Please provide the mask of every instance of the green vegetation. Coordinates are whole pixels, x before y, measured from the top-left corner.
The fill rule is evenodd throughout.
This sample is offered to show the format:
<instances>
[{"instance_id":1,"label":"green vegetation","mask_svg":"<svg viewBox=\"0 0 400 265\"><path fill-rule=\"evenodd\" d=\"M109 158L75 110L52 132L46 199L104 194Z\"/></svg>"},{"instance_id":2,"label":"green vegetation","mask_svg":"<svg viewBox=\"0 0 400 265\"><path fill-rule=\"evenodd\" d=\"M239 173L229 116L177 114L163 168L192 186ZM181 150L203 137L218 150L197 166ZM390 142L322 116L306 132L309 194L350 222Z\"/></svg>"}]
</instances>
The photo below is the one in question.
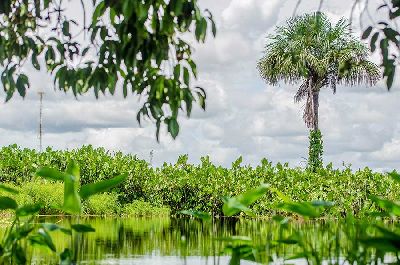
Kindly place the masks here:
<instances>
[{"instance_id":1,"label":"green vegetation","mask_svg":"<svg viewBox=\"0 0 400 265\"><path fill-rule=\"evenodd\" d=\"M349 167L342 170L334 169L329 165L325 168L320 168L315 171L299 168L291 168L286 164L273 164L264 159L255 167L241 165L241 158L234 162L231 168L226 168L212 164L207 157L202 158L200 165L192 165L187 163L188 156L181 156L175 164L166 164L158 168L151 168L147 162L130 155L124 155L120 152L112 153L100 148L95 149L89 146L69 151L57 151L49 149L41 153L28 149L21 149L16 146L11 146L0 149L0 181L11 184L20 189L24 202L44 202L45 204L56 205L62 200L62 185L51 182L37 179L34 174L39 167L50 166L63 171L67 166L66 161L73 157L81 166L80 173L80 184L83 185L106 179L127 172L127 180L118 187L112 189L110 193L93 197L83 205L86 214L121 214L146 215L150 212L164 215L166 206L174 214L182 210L194 210L212 213L216 215L222 215L221 207L223 202L222 196L234 196L251 189L263 183L267 183L278 191L295 201L325 200L334 202L336 206L325 211L323 216L342 217L352 214L361 217L379 209L368 199L369 195L382 196L393 201L400 198L400 186L388 174L377 173L367 168L353 172ZM277 193L270 190L265 196L250 207L257 215L270 216L279 212L275 206L282 202ZM57 212L46 206L41 213L53 214ZM152 209L141 213L134 209ZM109 206L105 207L100 203L103 199ZM140 203L145 203L149 206L136 207Z\"/></svg>"},{"instance_id":2,"label":"green vegetation","mask_svg":"<svg viewBox=\"0 0 400 265\"><path fill-rule=\"evenodd\" d=\"M100 0L82 1L80 10L64 1L50 0L1 0L0 5L0 64L2 68L1 80L8 102L16 92L24 98L30 85L29 77L23 67L26 61L30 61L36 70L46 70L53 79L55 87L62 91L71 91L76 97L92 90L97 99L101 93L114 95L117 88L117 83L121 83L122 94L126 97L131 94L141 95L143 104L136 116L139 122L145 117L154 120L157 127L157 138L162 124L166 126L171 136L175 138L179 134L178 114L184 111L189 118L194 103L205 109L206 94L202 88L194 86L192 80L197 78L197 67L192 57L193 47L181 36L193 36L194 41L203 43L208 33L216 35L216 27L210 10L201 11L197 0L145 1L128 0L106 1ZM76 19L76 15L82 15L81 21Z\"/></svg>"},{"instance_id":3,"label":"green vegetation","mask_svg":"<svg viewBox=\"0 0 400 265\"><path fill-rule=\"evenodd\" d=\"M72 159L67 165L65 173L50 167L42 167L37 170L35 175L44 179L63 183L63 199L60 204L50 206L74 217L69 222L68 226L60 226L54 223L35 222L37 215L43 208L42 202L37 202L26 204L18 204L14 197L20 193L17 189L0 183L0 190L6 193L6 196L0 196L0 210L12 212L11 222L3 234L0 243L0 264L23 264L32 263L32 249L39 247L47 249L58 255L61 264L69 265L76 264L79 258L79 245L80 239L84 233L95 232L94 228L87 224L83 224L79 222L79 216L82 212L82 202L92 196L110 189L119 185L126 179L127 175L122 175L105 180L83 185L79 185L80 173L79 167ZM69 237L68 244L63 248L62 252L56 248L51 235L55 230L65 234Z\"/></svg>"},{"instance_id":4,"label":"green vegetation","mask_svg":"<svg viewBox=\"0 0 400 265\"><path fill-rule=\"evenodd\" d=\"M322 88L330 87L335 94L337 85L357 85L365 83L372 85L378 81L380 75L378 66L368 60L369 52L367 47L357 38L352 35L349 24L346 20L342 19L334 26L324 13L317 12L294 17L287 21L286 25L277 28L275 34L269 37L264 56L258 63L258 67L261 77L274 86L281 81L292 84L302 83L294 96L295 102L306 101L303 116L304 121L311 131L319 131L319 94ZM320 164L318 161L319 151L309 153L318 157L309 157L310 167ZM310 150L314 147L312 142L315 136L310 135Z\"/></svg>"},{"instance_id":5,"label":"green vegetation","mask_svg":"<svg viewBox=\"0 0 400 265\"><path fill-rule=\"evenodd\" d=\"M323 144L322 135L320 130L311 130L309 136L309 141L310 145L309 146L308 167L311 171L316 172L317 170L318 169L323 167L323 161L322 157L323 153Z\"/></svg>"}]
</instances>

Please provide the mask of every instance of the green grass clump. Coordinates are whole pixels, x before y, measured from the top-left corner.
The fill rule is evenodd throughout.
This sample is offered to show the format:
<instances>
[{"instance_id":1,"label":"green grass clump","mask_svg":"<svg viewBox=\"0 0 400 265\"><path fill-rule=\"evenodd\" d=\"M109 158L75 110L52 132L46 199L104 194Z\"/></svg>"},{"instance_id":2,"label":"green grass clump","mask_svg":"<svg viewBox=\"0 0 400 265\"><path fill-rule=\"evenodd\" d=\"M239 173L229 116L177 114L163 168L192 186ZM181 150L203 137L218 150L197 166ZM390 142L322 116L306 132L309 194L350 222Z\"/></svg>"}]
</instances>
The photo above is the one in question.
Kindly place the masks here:
<instances>
[{"instance_id":1,"label":"green grass clump","mask_svg":"<svg viewBox=\"0 0 400 265\"><path fill-rule=\"evenodd\" d=\"M122 214L126 216L130 216L153 217L169 216L171 211L168 207L156 207L147 202L136 200L131 203L127 204L124 206Z\"/></svg>"}]
</instances>

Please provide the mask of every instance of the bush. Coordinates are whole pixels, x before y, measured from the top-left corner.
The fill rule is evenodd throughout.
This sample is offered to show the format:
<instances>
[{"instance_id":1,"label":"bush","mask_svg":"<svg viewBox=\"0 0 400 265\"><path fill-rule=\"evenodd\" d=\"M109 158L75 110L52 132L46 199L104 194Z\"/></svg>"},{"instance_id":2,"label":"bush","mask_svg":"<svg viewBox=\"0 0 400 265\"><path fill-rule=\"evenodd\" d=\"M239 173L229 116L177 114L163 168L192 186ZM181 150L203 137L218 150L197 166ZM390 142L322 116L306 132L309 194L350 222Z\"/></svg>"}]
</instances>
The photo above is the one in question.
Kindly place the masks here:
<instances>
[{"instance_id":1,"label":"bush","mask_svg":"<svg viewBox=\"0 0 400 265\"><path fill-rule=\"evenodd\" d=\"M43 215L53 215L62 214L63 212L57 209L61 207L63 203L64 188L62 183L57 183L49 182L41 180L36 180L24 183L20 188L20 192L16 198L18 205L41 203L43 207L39 213Z\"/></svg>"},{"instance_id":2,"label":"bush","mask_svg":"<svg viewBox=\"0 0 400 265\"><path fill-rule=\"evenodd\" d=\"M374 172L368 168L353 171L349 168L343 169L333 169L332 165L317 167L315 172L298 167L290 168L288 164L273 164L264 158L257 167L243 166L241 158L232 163L231 169L212 164L207 156L202 158L200 165L187 164L187 156L181 156L175 164L166 164L158 168L151 168L146 161L137 159L136 156L108 152L101 148L95 149L89 146L69 151L56 151L49 149L41 153L27 149L20 149L16 145L0 149L0 179L20 187L28 197L24 199L40 200L50 205L60 203L62 196L62 183L51 184L46 182L38 182L33 176L37 168L43 166L51 166L63 171L69 159L73 158L81 165L81 176L80 180L82 184L91 183L123 173L128 173L127 181L112 190L110 194L92 198L86 205L86 212L94 214L129 213L129 207L133 213L138 211L138 204L147 202L152 204L142 205L144 209L154 207L161 208L168 207L173 214L181 210L196 210L221 215L222 196L235 196L266 182L295 201L328 200L337 205L326 212L326 216L344 216L351 214L361 217L378 210L367 198L371 195L382 196L392 201L400 198L400 185L396 183L386 174ZM260 215L271 215L275 206L282 201L274 192L270 192L252 206L253 210Z\"/></svg>"},{"instance_id":3,"label":"bush","mask_svg":"<svg viewBox=\"0 0 400 265\"><path fill-rule=\"evenodd\" d=\"M101 194L98 194L91 197L86 201L85 206L85 213L91 215L96 215L107 216L119 214L120 210L120 205L118 201L118 197L117 194L113 193L105 193Z\"/></svg>"},{"instance_id":4,"label":"bush","mask_svg":"<svg viewBox=\"0 0 400 265\"><path fill-rule=\"evenodd\" d=\"M161 216L169 216L170 214L170 209L166 207L155 207L150 204L151 203L136 200L131 203L127 204L124 206L122 214L128 216L141 216L148 217L152 216L152 217L156 216L160 217Z\"/></svg>"}]
</instances>

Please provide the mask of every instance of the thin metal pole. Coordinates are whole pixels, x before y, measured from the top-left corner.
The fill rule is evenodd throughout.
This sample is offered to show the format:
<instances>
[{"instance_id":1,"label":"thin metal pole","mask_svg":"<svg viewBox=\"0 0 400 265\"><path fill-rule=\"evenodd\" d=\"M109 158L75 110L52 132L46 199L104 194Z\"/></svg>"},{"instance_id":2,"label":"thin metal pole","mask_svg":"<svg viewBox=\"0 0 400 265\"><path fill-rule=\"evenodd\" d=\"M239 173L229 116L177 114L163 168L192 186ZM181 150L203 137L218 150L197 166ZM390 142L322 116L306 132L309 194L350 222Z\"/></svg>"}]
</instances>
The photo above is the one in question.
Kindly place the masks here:
<instances>
[{"instance_id":1,"label":"thin metal pole","mask_svg":"<svg viewBox=\"0 0 400 265\"><path fill-rule=\"evenodd\" d=\"M44 92L38 92L40 100L40 109L39 116L40 114L39 121L39 149L41 153L42 151L42 137L43 133L42 128L42 120L43 122L42 116L43 102L43 98Z\"/></svg>"}]
</instances>

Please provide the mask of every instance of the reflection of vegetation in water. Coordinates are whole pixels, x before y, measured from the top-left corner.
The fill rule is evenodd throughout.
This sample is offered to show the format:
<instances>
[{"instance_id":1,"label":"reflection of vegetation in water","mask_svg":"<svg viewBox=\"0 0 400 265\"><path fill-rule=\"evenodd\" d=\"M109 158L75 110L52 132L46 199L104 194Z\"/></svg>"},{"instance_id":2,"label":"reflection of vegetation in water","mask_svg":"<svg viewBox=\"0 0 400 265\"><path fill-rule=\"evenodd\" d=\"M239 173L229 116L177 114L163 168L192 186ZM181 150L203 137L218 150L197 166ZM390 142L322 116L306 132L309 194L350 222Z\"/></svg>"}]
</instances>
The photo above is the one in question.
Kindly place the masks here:
<instances>
[{"instance_id":1,"label":"reflection of vegetation in water","mask_svg":"<svg viewBox=\"0 0 400 265\"><path fill-rule=\"evenodd\" d=\"M264 249L259 254L257 261L265 264L268 256L278 262L288 258L309 259L310 264L320 264L323 260L341 261L345 260L352 264L358 262L372 263L376 252L371 249L365 249L361 239L377 234L377 230L365 224L348 221L300 221L284 224L271 220L227 219L216 219L212 222L204 222L199 220L176 218L145 218L123 219L110 219L93 218L79 220L90 225L97 231L85 235L80 242L79 255L81 261L97 261L109 258L133 258L146 255L169 256L192 256L215 257L215 261L218 262L218 256L233 253L224 251L234 244L239 245L239 241L218 240L230 238L249 238L251 247ZM53 235L53 241L57 249L64 249L68 244L68 236L56 231ZM51 256L50 251L35 249L34 256L48 262L57 260L57 255ZM55 220L46 218L45 222L58 222L59 225L64 226L68 223L68 219ZM394 225L388 225L391 230Z\"/></svg>"}]
</instances>

